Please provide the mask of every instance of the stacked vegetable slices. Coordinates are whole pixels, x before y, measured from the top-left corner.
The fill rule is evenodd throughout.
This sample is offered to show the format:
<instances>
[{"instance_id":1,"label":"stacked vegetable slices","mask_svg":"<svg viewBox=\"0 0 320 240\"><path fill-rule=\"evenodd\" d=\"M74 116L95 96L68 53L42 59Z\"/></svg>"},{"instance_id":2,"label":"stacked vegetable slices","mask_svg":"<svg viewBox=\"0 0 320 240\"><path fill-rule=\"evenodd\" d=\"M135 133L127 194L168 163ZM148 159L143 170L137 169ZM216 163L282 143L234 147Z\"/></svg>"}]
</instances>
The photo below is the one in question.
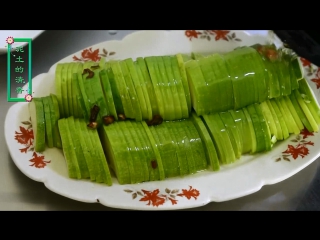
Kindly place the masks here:
<instances>
[{"instance_id":1,"label":"stacked vegetable slices","mask_svg":"<svg viewBox=\"0 0 320 240\"><path fill-rule=\"evenodd\" d=\"M188 78L192 100L192 105L198 116L212 113L216 113L233 109L238 110L251 104L264 102L265 100L285 96L289 96L294 90L298 89L298 81L302 79L303 73L296 56L289 52L281 49L277 50L273 45L255 45L251 47L241 47L224 54L217 53L206 56L193 53L193 59L185 62L186 71Z\"/></svg>"},{"instance_id":2,"label":"stacked vegetable slices","mask_svg":"<svg viewBox=\"0 0 320 240\"><path fill-rule=\"evenodd\" d=\"M151 120L154 115L160 114L164 120L175 120L188 118L191 110L191 101L187 79L185 72L183 59L182 55L178 54L174 56L158 56L142 58L137 58L135 62L130 58L124 60L104 62L103 60L99 63L92 62L78 63L62 63L57 65L56 72L55 86L62 117L88 117L91 109L93 105L98 105L101 109L99 117L100 124L101 116L112 115L117 119L118 114L123 114L128 118L138 121L147 120Z\"/></svg>"},{"instance_id":3,"label":"stacked vegetable slices","mask_svg":"<svg viewBox=\"0 0 320 240\"><path fill-rule=\"evenodd\" d=\"M50 96L34 98L32 102L30 102L28 106L32 124L33 127L34 139L33 145L36 152L40 152L45 151L46 145L50 148L55 147L60 148L62 147L61 142L60 135L58 127L58 121L60 118L60 113L57 99L55 94L50 94Z\"/></svg>"},{"instance_id":4,"label":"stacked vegetable slices","mask_svg":"<svg viewBox=\"0 0 320 240\"><path fill-rule=\"evenodd\" d=\"M278 50L272 45L254 45L250 47L241 47L224 54L217 53L206 56L193 53L192 56L178 54L171 56L158 56L140 57L135 60L129 58L122 60L113 60L106 62L102 60L98 63L88 61L84 63L68 63L58 64L56 70L56 91L62 117L74 116L88 118L92 105L98 105L101 109L99 118L100 124L101 116L112 115L117 120L118 114L123 114L128 118L138 121L149 120L155 115L161 115L164 120L177 120L189 117L192 107L198 116L230 110L237 110L254 103L260 103L273 98L291 95L292 91L298 89L298 82L303 76L303 71L295 55L285 50Z\"/></svg>"},{"instance_id":5,"label":"stacked vegetable slices","mask_svg":"<svg viewBox=\"0 0 320 240\"><path fill-rule=\"evenodd\" d=\"M115 173L120 184L138 183L148 181L162 180L166 178L173 177L183 176L201 171L208 168L208 163L205 155L210 153L205 147L198 131L191 119L177 121L168 121L156 126L149 126L144 122L136 122L131 120L115 122L110 125L99 128L100 138L111 167Z\"/></svg>"},{"instance_id":6,"label":"stacked vegetable slices","mask_svg":"<svg viewBox=\"0 0 320 240\"><path fill-rule=\"evenodd\" d=\"M58 124L61 136L63 152L65 156L68 172L70 178L81 179L89 179L98 183L105 183L110 186L112 185L111 174L108 165L99 137L97 130L91 130L87 128L86 123L83 119L76 119L72 116L67 118L63 118L58 121Z\"/></svg>"},{"instance_id":7,"label":"stacked vegetable slices","mask_svg":"<svg viewBox=\"0 0 320 240\"><path fill-rule=\"evenodd\" d=\"M72 116L67 118L62 118L57 121L51 122L58 114L52 114L47 109L55 109L54 104L47 104L47 99L55 99L55 95L42 98L35 98L30 107L32 118L37 120L34 125L35 137L35 145L38 150L40 141L46 141L49 147L50 142L42 139L53 138L54 126L58 126L61 139L63 152L65 156L69 177L77 179L89 179L96 182L112 185L111 170L113 170L120 184L130 184L151 181L161 180L172 177L181 177L207 169L218 171L222 165L231 164L240 158L242 154L269 151L277 140L287 139L291 133L299 133L304 127L313 132L318 131L319 117L320 110L305 79L299 81L299 89L289 96L281 97L250 105L242 109L206 115L199 117L193 111L190 118L176 121L164 121L161 125L149 126L143 121L117 121L110 125L95 129L88 129L85 119L77 119Z\"/></svg>"},{"instance_id":8,"label":"stacked vegetable slices","mask_svg":"<svg viewBox=\"0 0 320 240\"><path fill-rule=\"evenodd\" d=\"M201 117L205 124L215 145L216 150L220 164L229 164L234 162L241 157L241 154L262 152L271 150L276 141L285 140L292 134L299 134L305 128L311 132L318 132L320 123L319 118L319 107L305 79L302 79L299 83L299 89L294 90L290 96L285 96L265 101L261 103L255 103L243 108L239 110L230 110L226 112L205 115Z\"/></svg>"},{"instance_id":9,"label":"stacked vegetable slices","mask_svg":"<svg viewBox=\"0 0 320 240\"><path fill-rule=\"evenodd\" d=\"M29 106L35 137L34 143L36 151L43 151L45 146L62 148L66 161L69 177L77 179L88 179L99 183L112 184L111 171L115 173L120 184L127 184L161 180L173 177L181 177L207 169L218 171L222 165L230 164L238 160L243 154L270 151L276 141L287 139L292 134L298 134L304 127L311 132L318 132L320 121L320 109L302 73L298 60L289 53L277 50L272 46L255 45L251 47L242 47L225 54L213 54L206 56L194 53L190 56L183 54L171 56L152 56L143 58L131 59L94 62L58 64L56 70L56 94L42 98L35 98ZM91 111L95 105L99 107L97 122L98 129L91 129L86 126L91 118ZM150 126L143 120L151 120L155 115L159 115L165 120L159 125ZM102 119L107 116L112 116L116 121L112 124L104 127Z\"/></svg>"},{"instance_id":10,"label":"stacked vegetable slices","mask_svg":"<svg viewBox=\"0 0 320 240\"><path fill-rule=\"evenodd\" d=\"M120 184L135 183L158 180L173 177L180 177L208 169L218 171L221 166L236 162L244 154L252 154L271 150L276 141L287 139L292 134L297 134L306 127L311 132L318 131L319 108L309 88L304 79L301 79L299 90L295 90L290 96L284 96L258 103L251 104L241 109L205 115L200 117L193 111L190 118L177 121L165 121L161 125L149 126L144 122L137 122L129 120L116 122L108 126L103 126L99 132L104 150L111 167L115 172ZM306 87L303 94L299 93Z\"/></svg>"},{"instance_id":11,"label":"stacked vegetable slices","mask_svg":"<svg viewBox=\"0 0 320 240\"><path fill-rule=\"evenodd\" d=\"M100 183L105 183L108 185L112 185L111 176L109 169L97 131L88 130L86 121L83 119L76 119L72 116L68 118L60 118L60 113L56 95L50 93L50 96L34 98L28 105L33 128L34 140L33 144L35 152L43 152L46 147L53 148L53 147L62 148L65 158L69 177L77 179L88 179Z\"/></svg>"}]
</instances>

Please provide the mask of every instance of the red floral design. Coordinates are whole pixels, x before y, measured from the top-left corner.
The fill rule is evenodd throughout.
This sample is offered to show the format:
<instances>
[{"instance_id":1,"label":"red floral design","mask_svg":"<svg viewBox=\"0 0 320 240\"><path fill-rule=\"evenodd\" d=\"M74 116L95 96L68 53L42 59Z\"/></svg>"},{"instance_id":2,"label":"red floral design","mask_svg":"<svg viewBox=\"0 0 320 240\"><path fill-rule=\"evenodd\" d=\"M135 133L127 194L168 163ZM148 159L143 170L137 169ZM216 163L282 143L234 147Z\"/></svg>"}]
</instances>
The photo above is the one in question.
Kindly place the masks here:
<instances>
[{"instance_id":1,"label":"red floral design","mask_svg":"<svg viewBox=\"0 0 320 240\"><path fill-rule=\"evenodd\" d=\"M81 58L79 58L75 56L73 56L73 59L76 61L87 61L92 60L90 61L95 61L95 62L100 60L102 58L99 55L99 49L97 49L93 51L92 52L92 48L88 48L90 49L84 49L81 54Z\"/></svg>"},{"instance_id":2,"label":"red floral design","mask_svg":"<svg viewBox=\"0 0 320 240\"><path fill-rule=\"evenodd\" d=\"M299 156L303 157L302 158L309 154L309 149L307 148L303 145L298 144L296 147L292 146L293 145L288 145L288 149L282 153L286 153L291 154L291 156L295 159Z\"/></svg>"},{"instance_id":3,"label":"red floral design","mask_svg":"<svg viewBox=\"0 0 320 240\"><path fill-rule=\"evenodd\" d=\"M50 161L44 161L44 156L38 156L36 152L33 152L33 158L30 160L28 160L34 164L29 165L31 166L35 166L37 168L44 168L47 164L48 163L52 162Z\"/></svg>"},{"instance_id":4,"label":"red floral design","mask_svg":"<svg viewBox=\"0 0 320 240\"><path fill-rule=\"evenodd\" d=\"M178 201L172 198L168 197L169 201L170 200L172 204L173 205L177 204Z\"/></svg>"},{"instance_id":5,"label":"red floral design","mask_svg":"<svg viewBox=\"0 0 320 240\"><path fill-rule=\"evenodd\" d=\"M92 48L88 48L90 49L84 49L81 54L81 56L79 59L78 57L74 55L73 58L74 61L92 61L96 62L100 60L102 55L104 57L110 56L115 54L115 52L108 52L107 50L103 49L102 52L104 53L99 53L99 51L101 50L97 49L93 51Z\"/></svg>"},{"instance_id":6,"label":"red floral design","mask_svg":"<svg viewBox=\"0 0 320 240\"><path fill-rule=\"evenodd\" d=\"M161 205L165 204L166 201L170 201L172 205L174 205L178 203L177 196L181 197L185 197L189 200L194 197L195 201L200 194L200 193L197 189L193 189L192 186L189 186L189 189L182 189L182 190L181 194L179 189L177 189L171 190L167 188L165 189L165 193L161 194L159 189L156 189L152 191L148 191L143 189L140 191L135 191L128 189L123 190L128 193L132 194L132 199L135 199L138 195L142 197L138 200L142 202L147 202L147 205L149 205L157 207Z\"/></svg>"},{"instance_id":7,"label":"red floral design","mask_svg":"<svg viewBox=\"0 0 320 240\"><path fill-rule=\"evenodd\" d=\"M300 61L305 70L305 75L309 77L314 76L312 75L316 74L316 77L313 82L315 82L317 84L317 88L320 88L320 83L319 68L311 63L310 61L304 58L300 57ZM317 71L318 69L318 73Z\"/></svg>"},{"instance_id":8,"label":"red floral design","mask_svg":"<svg viewBox=\"0 0 320 240\"><path fill-rule=\"evenodd\" d=\"M191 41L192 39L193 38L198 38L198 35L201 35L202 33L198 31L194 30L187 30L186 29L185 34Z\"/></svg>"},{"instance_id":9,"label":"red floral design","mask_svg":"<svg viewBox=\"0 0 320 240\"><path fill-rule=\"evenodd\" d=\"M152 206L157 206L164 204L165 200L166 199L158 195L160 191L157 189L153 191L152 192L144 190L141 191L146 195L139 200L141 201L145 201L149 202L146 204L149 205L152 203Z\"/></svg>"},{"instance_id":10,"label":"red floral design","mask_svg":"<svg viewBox=\"0 0 320 240\"><path fill-rule=\"evenodd\" d=\"M210 41L212 36L214 36L215 41L223 40L226 41L233 40L237 41L241 41L241 39L237 38L235 33L230 34L230 30L201 30L203 31L195 30L187 30L186 29L185 34L189 39L190 41L194 38L206 39L209 41Z\"/></svg>"},{"instance_id":11,"label":"red floral design","mask_svg":"<svg viewBox=\"0 0 320 240\"><path fill-rule=\"evenodd\" d=\"M19 132L15 131L15 140L16 140L21 144L29 144L31 145L34 138L33 132L32 128L31 130L29 130L21 126L20 127L20 131L22 132Z\"/></svg>"},{"instance_id":12,"label":"red floral design","mask_svg":"<svg viewBox=\"0 0 320 240\"><path fill-rule=\"evenodd\" d=\"M21 149L19 149L21 153L27 153L27 152L29 148L29 146L26 147Z\"/></svg>"},{"instance_id":13,"label":"red floral design","mask_svg":"<svg viewBox=\"0 0 320 240\"><path fill-rule=\"evenodd\" d=\"M52 161L45 161L43 156L38 155L34 150L33 144L34 136L31 122L31 118L29 121L23 121L22 124L29 126L26 128L22 126L18 127L20 128L20 132L15 131L15 137L14 137L18 142L19 143L24 145L26 147L19 149L21 153L26 153L29 151L33 151L33 158L29 161L33 163L29 166L33 166L37 168L44 168L47 164L51 162Z\"/></svg>"},{"instance_id":14,"label":"red floral design","mask_svg":"<svg viewBox=\"0 0 320 240\"><path fill-rule=\"evenodd\" d=\"M19 143L24 145L26 147L19 149L21 153L27 153L28 150L33 150L32 146L33 144L34 136L33 131L31 128L31 123L30 121L21 122L29 127L26 128L21 126L20 127L20 132L15 131L15 137L14 137L18 142Z\"/></svg>"},{"instance_id":15,"label":"red floral design","mask_svg":"<svg viewBox=\"0 0 320 240\"><path fill-rule=\"evenodd\" d=\"M302 136L303 134L303 139L305 139L309 136L314 136L314 133L313 132L309 132L305 127L300 133Z\"/></svg>"},{"instance_id":16,"label":"red floral design","mask_svg":"<svg viewBox=\"0 0 320 240\"><path fill-rule=\"evenodd\" d=\"M294 161L295 160L300 156L303 158L310 153L309 152L308 146L314 146L314 144L312 141L308 141L304 140L310 136L314 136L315 135L311 132L309 132L305 127L295 139L291 140L291 142L294 142L298 144L294 146L289 144L287 150L284 151L281 157L277 158L276 160L277 162L283 159L283 160L290 161L289 157L293 157ZM301 135L304 138L302 139L301 140Z\"/></svg>"},{"instance_id":17,"label":"red floral design","mask_svg":"<svg viewBox=\"0 0 320 240\"><path fill-rule=\"evenodd\" d=\"M188 199L190 199L192 196L194 199L198 199L197 198L199 195L200 194L198 190L197 189L193 189L192 186L191 187L190 185L188 190L184 189L182 189L182 193L177 195L180 196L184 196Z\"/></svg>"},{"instance_id":18,"label":"red floral design","mask_svg":"<svg viewBox=\"0 0 320 240\"><path fill-rule=\"evenodd\" d=\"M319 67L316 73L316 77L311 79L312 82L316 83L317 89L319 89L320 87L320 69Z\"/></svg>"},{"instance_id":19,"label":"red floral design","mask_svg":"<svg viewBox=\"0 0 320 240\"><path fill-rule=\"evenodd\" d=\"M305 67L310 67L311 66L311 62L304 58L300 57L301 63L302 61L302 66Z\"/></svg>"},{"instance_id":20,"label":"red floral design","mask_svg":"<svg viewBox=\"0 0 320 240\"><path fill-rule=\"evenodd\" d=\"M215 33L216 37L215 35L215 40L217 41L221 39L226 40L224 41L228 41L227 35L228 35L230 31L224 30L208 30L210 31L214 33Z\"/></svg>"}]
</instances>

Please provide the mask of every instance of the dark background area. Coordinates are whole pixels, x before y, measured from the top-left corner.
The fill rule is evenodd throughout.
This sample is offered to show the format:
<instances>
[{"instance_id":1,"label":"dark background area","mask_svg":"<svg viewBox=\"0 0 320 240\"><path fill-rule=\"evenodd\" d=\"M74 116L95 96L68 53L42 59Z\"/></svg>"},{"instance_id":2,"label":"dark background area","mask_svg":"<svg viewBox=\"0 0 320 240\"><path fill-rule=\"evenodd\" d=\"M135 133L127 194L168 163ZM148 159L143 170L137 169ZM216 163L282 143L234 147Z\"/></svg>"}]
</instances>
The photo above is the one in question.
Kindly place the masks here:
<instances>
[{"instance_id":1,"label":"dark background area","mask_svg":"<svg viewBox=\"0 0 320 240\"><path fill-rule=\"evenodd\" d=\"M320 66L320 30L274 30L277 36L300 56L308 60L314 64L318 66Z\"/></svg>"}]
</instances>

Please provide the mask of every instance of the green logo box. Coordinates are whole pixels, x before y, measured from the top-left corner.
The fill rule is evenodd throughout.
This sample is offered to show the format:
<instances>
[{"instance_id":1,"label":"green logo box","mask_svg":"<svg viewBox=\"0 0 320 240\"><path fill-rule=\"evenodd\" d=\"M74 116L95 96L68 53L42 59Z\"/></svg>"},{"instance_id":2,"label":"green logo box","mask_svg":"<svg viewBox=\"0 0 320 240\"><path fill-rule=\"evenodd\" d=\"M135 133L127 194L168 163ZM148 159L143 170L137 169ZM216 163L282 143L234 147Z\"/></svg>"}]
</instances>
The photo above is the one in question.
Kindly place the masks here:
<instances>
[{"instance_id":1,"label":"green logo box","mask_svg":"<svg viewBox=\"0 0 320 240\"><path fill-rule=\"evenodd\" d=\"M13 38L14 42L19 42L28 43L28 92L29 98L31 95L31 101L32 99L32 39L30 38ZM24 98L15 98L11 97L11 48L12 50L11 44L8 43L7 47L7 101L10 102L29 102Z\"/></svg>"}]
</instances>

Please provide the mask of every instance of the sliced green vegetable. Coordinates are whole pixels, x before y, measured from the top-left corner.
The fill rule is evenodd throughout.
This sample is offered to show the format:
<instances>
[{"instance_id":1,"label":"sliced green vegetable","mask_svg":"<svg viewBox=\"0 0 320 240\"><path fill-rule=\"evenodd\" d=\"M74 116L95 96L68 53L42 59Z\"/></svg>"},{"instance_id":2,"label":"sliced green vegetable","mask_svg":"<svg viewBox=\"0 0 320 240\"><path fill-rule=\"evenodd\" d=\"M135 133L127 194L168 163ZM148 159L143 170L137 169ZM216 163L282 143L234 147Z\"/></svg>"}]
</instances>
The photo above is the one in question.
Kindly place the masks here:
<instances>
[{"instance_id":1,"label":"sliced green vegetable","mask_svg":"<svg viewBox=\"0 0 320 240\"><path fill-rule=\"evenodd\" d=\"M33 98L32 103L31 101L28 105L31 121L33 129L34 140L33 141L34 150L37 152L43 152L45 149L46 145L45 136L46 138L46 133L45 116L44 111L43 102L41 98Z\"/></svg>"},{"instance_id":2,"label":"sliced green vegetable","mask_svg":"<svg viewBox=\"0 0 320 240\"><path fill-rule=\"evenodd\" d=\"M217 152L214 145L212 140L205 126L200 117L198 117L193 111L191 114L191 118L201 137L203 143L205 147L206 158L208 162L208 165L210 165L213 171L218 171L220 168L219 160L218 157Z\"/></svg>"}]
</instances>

